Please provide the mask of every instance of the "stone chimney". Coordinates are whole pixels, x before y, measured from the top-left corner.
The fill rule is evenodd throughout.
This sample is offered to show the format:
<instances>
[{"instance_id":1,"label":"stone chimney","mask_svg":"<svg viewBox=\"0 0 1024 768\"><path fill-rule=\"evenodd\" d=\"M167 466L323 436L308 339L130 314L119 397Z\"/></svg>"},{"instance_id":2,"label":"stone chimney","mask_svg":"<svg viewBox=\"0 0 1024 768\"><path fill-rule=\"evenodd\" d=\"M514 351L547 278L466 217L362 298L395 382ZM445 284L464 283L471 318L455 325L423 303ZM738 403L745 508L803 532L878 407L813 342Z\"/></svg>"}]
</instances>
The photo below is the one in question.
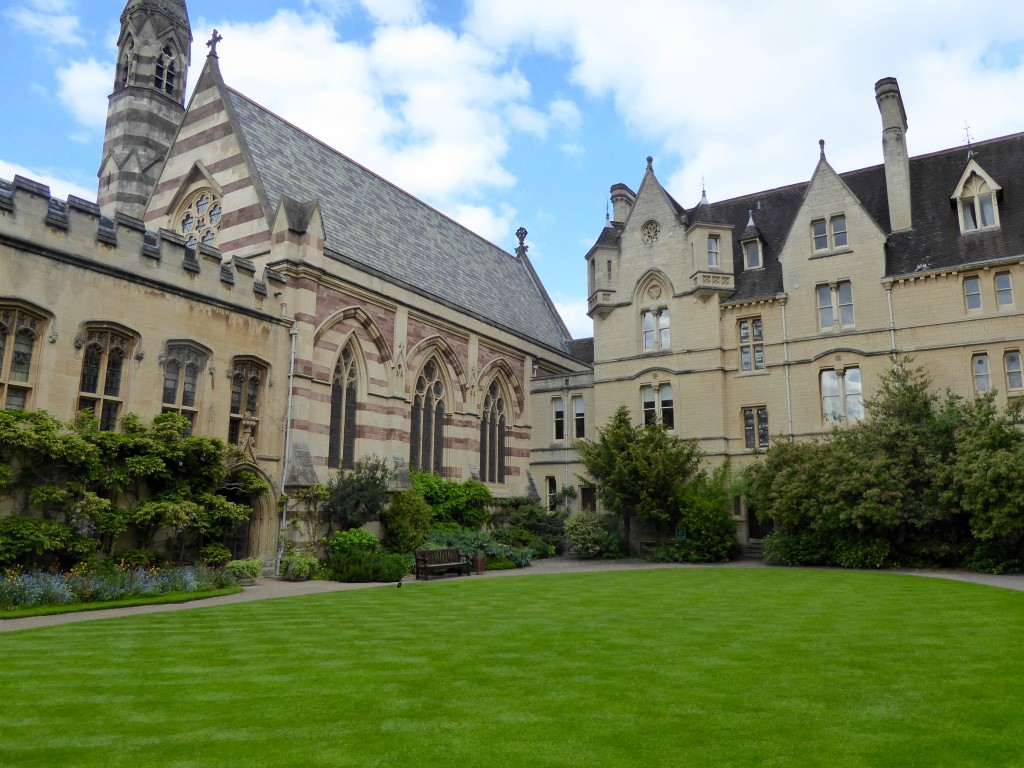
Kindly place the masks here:
<instances>
[{"instance_id":1,"label":"stone chimney","mask_svg":"<svg viewBox=\"0 0 1024 768\"><path fill-rule=\"evenodd\" d=\"M620 223L624 223L627 219L630 212L636 200L636 195L625 184L619 183L612 186L610 191L613 210L613 216L612 221Z\"/></svg>"},{"instance_id":2,"label":"stone chimney","mask_svg":"<svg viewBox=\"0 0 1024 768\"><path fill-rule=\"evenodd\" d=\"M891 230L895 232L910 229L912 224L909 161L905 136L908 125L906 113L896 78L888 77L880 80L875 85L875 92L883 127L883 146L884 164Z\"/></svg>"}]
</instances>

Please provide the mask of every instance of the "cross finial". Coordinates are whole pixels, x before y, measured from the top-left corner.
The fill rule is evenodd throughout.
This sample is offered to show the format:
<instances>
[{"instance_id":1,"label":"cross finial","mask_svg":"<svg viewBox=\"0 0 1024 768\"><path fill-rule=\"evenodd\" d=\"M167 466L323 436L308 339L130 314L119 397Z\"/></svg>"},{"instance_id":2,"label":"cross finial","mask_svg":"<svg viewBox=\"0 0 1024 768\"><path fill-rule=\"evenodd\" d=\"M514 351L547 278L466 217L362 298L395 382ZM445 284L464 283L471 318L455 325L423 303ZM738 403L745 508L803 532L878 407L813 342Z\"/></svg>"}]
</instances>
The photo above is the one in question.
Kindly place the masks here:
<instances>
[{"instance_id":1,"label":"cross finial","mask_svg":"<svg viewBox=\"0 0 1024 768\"><path fill-rule=\"evenodd\" d=\"M521 247L524 245L524 241L529 232L523 227L519 227L515 233Z\"/></svg>"},{"instance_id":2,"label":"cross finial","mask_svg":"<svg viewBox=\"0 0 1024 768\"><path fill-rule=\"evenodd\" d=\"M216 49L217 45L223 38L216 29L214 29L210 40L206 44L210 51L208 55L218 59L217 49Z\"/></svg>"}]
</instances>

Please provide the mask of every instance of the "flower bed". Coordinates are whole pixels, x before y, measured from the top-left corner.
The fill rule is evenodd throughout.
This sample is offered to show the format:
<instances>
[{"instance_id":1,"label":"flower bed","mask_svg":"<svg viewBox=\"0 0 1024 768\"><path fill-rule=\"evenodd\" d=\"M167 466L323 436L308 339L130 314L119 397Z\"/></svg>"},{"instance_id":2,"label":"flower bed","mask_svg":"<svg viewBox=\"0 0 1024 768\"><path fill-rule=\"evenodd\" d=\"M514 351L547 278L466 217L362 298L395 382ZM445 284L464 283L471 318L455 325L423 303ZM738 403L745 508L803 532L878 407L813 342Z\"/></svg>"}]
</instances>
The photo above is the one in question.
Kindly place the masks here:
<instances>
[{"instance_id":1,"label":"flower bed","mask_svg":"<svg viewBox=\"0 0 1024 768\"><path fill-rule=\"evenodd\" d=\"M6 571L0 579L0 609L5 611L49 605L69 605L77 603L108 602L136 597L148 597L171 593L184 593L219 589L232 586L235 580L222 572L203 566L117 569L108 572L94 573L75 571L63 573Z\"/></svg>"}]
</instances>

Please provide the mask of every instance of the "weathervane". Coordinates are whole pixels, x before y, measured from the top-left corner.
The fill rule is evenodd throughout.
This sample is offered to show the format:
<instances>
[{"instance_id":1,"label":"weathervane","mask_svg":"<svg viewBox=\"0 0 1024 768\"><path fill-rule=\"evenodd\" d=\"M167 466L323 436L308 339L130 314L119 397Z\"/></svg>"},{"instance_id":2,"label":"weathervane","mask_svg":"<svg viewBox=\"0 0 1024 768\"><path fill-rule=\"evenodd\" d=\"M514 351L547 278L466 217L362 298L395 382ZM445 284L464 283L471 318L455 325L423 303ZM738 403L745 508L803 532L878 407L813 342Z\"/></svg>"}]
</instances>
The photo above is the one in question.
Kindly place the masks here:
<instances>
[{"instance_id":1,"label":"weathervane","mask_svg":"<svg viewBox=\"0 0 1024 768\"><path fill-rule=\"evenodd\" d=\"M968 148L968 159L972 158L974 154L972 144L972 138L970 133L969 124L966 120L965 122L965 131L966 141Z\"/></svg>"}]
</instances>

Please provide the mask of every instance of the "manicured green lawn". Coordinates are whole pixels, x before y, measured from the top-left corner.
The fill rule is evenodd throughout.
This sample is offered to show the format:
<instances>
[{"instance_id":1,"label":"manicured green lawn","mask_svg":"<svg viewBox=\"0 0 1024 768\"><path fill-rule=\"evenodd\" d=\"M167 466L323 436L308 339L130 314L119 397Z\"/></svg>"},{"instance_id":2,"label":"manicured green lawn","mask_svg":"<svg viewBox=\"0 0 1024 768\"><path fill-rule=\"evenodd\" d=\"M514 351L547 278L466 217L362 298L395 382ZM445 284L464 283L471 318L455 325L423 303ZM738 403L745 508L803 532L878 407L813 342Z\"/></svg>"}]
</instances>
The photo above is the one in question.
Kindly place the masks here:
<instances>
[{"instance_id":1,"label":"manicured green lawn","mask_svg":"<svg viewBox=\"0 0 1024 768\"><path fill-rule=\"evenodd\" d=\"M901 766L1024 766L1024 594L975 585L896 575L774 569L677 569L441 581L91 622L0 635L0 766Z\"/></svg>"}]
</instances>

